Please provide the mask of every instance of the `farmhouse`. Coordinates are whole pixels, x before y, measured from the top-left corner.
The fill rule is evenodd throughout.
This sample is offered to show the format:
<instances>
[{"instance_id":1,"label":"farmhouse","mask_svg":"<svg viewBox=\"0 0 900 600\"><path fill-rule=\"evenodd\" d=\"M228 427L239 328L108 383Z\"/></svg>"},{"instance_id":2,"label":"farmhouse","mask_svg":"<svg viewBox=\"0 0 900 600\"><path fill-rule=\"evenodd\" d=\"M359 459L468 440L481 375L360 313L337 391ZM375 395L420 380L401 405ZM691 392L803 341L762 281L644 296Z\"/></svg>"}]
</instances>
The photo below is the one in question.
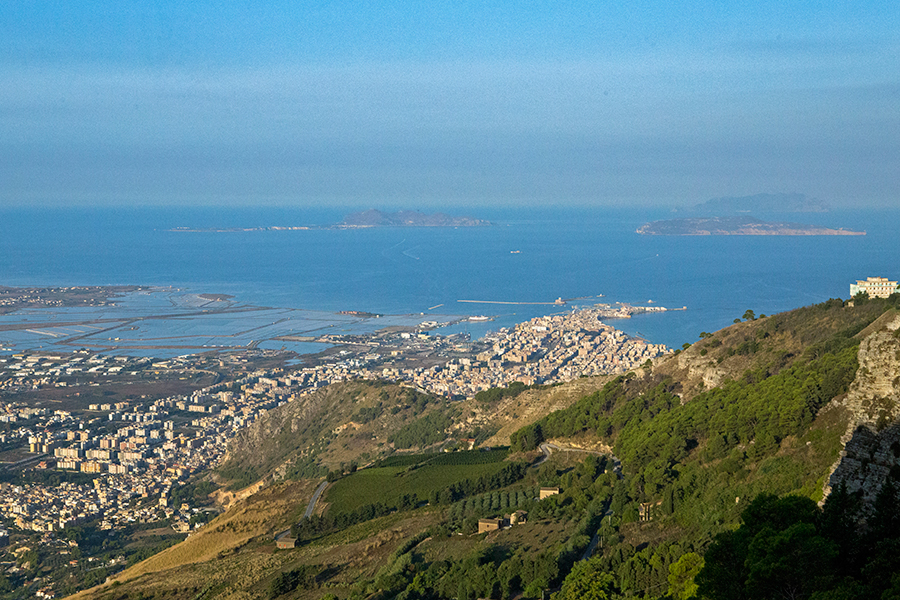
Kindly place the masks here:
<instances>
[{"instance_id":1,"label":"farmhouse","mask_svg":"<svg viewBox=\"0 0 900 600\"><path fill-rule=\"evenodd\" d=\"M539 493L539 500L542 500L548 497L560 494L560 487L541 487Z\"/></svg>"},{"instance_id":2,"label":"farmhouse","mask_svg":"<svg viewBox=\"0 0 900 600\"><path fill-rule=\"evenodd\" d=\"M480 519L478 523L478 534L499 530L505 525L505 519L493 518L487 519Z\"/></svg>"}]
</instances>

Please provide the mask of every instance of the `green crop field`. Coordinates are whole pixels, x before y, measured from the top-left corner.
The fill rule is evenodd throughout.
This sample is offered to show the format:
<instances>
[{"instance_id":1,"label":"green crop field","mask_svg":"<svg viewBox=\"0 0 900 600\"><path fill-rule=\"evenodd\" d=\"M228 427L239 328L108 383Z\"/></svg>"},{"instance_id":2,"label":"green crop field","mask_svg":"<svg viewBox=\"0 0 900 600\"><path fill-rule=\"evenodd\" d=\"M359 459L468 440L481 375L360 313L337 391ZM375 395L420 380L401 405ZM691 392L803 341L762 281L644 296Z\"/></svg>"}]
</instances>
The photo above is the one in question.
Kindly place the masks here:
<instances>
[{"instance_id":1,"label":"green crop field","mask_svg":"<svg viewBox=\"0 0 900 600\"><path fill-rule=\"evenodd\" d=\"M475 479L482 476L495 474L509 464L499 460L490 463L480 464L437 465L380 467L363 469L336 482L328 491L325 499L330 505L328 511L336 513L349 512L367 504L382 503L395 506L403 494L414 494L422 501L427 501L431 492L441 490L466 479Z\"/></svg>"},{"instance_id":2,"label":"green crop field","mask_svg":"<svg viewBox=\"0 0 900 600\"><path fill-rule=\"evenodd\" d=\"M467 465L492 463L504 461L509 453L509 447L503 447L491 450L478 450L444 453L396 455L378 461L372 466L379 467L406 467L414 465Z\"/></svg>"}]
</instances>

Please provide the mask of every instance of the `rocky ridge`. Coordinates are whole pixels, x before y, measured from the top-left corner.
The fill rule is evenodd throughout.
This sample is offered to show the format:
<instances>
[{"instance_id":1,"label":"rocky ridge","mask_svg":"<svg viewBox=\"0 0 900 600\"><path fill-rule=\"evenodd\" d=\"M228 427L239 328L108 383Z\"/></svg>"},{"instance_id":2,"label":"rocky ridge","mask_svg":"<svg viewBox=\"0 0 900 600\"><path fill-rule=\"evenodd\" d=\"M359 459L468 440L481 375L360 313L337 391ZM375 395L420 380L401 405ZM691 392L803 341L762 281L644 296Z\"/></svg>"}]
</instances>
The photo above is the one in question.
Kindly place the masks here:
<instances>
[{"instance_id":1,"label":"rocky ridge","mask_svg":"<svg viewBox=\"0 0 900 600\"><path fill-rule=\"evenodd\" d=\"M861 491L864 503L870 506L892 471L900 471L900 376L900 312L890 311L864 331L858 355L859 369L848 393L842 398L836 398L831 404L845 407L850 415L847 430L841 440L845 446L827 478L824 491L825 497L842 482L850 493Z\"/></svg>"}]
</instances>

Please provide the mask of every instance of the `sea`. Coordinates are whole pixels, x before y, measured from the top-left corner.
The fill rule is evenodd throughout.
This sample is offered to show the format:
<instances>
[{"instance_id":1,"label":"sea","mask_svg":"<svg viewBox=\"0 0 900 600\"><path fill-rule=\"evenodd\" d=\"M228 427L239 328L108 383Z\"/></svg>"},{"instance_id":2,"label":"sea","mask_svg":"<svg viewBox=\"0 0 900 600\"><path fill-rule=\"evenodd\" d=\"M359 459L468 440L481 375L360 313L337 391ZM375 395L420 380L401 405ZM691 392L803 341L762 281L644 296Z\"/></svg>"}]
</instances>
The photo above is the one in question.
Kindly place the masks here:
<instances>
[{"instance_id":1,"label":"sea","mask_svg":"<svg viewBox=\"0 0 900 600\"><path fill-rule=\"evenodd\" d=\"M522 208L475 206L424 209L488 219L492 226L464 228L424 228L318 229L291 231L184 232L175 228L211 229L329 225L359 207L235 207L0 208L0 286L138 285L166 287L195 293L228 294L243 304L324 312L360 311L390 315L492 316L492 321L459 323L442 332L466 331L474 338L534 317L602 303L663 306L675 310L610 321L618 330L675 348L696 341L700 333L725 327L748 311L771 314L833 298L847 298L852 281L869 276L900 277L899 209L848 210L793 215L754 215L760 218L866 231L866 236L642 236L635 230L647 221L682 216L665 209L549 206Z\"/></svg>"}]
</instances>

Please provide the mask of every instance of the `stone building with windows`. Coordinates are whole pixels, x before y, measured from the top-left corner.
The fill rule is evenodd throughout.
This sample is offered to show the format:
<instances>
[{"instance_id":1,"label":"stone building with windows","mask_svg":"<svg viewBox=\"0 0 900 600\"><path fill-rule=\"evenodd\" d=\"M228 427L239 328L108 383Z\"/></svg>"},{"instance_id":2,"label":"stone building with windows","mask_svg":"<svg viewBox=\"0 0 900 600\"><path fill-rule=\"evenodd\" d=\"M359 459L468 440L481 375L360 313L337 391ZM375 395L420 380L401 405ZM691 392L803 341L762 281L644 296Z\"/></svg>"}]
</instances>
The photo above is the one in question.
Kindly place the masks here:
<instances>
[{"instance_id":1,"label":"stone building with windows","mask_svg":"<svg viewBox=\"0 0 900 600\"><path fill-rule=\"evenodd\" d=\"M861 292L865 292L870 297L886 298L895 293L900 293L900 289L898 289L898 281L891 281L883 277L867 277L867 280L859 280L854 284L850 284L850 295L852 297Z\"/></svg>"}]
</instances>

